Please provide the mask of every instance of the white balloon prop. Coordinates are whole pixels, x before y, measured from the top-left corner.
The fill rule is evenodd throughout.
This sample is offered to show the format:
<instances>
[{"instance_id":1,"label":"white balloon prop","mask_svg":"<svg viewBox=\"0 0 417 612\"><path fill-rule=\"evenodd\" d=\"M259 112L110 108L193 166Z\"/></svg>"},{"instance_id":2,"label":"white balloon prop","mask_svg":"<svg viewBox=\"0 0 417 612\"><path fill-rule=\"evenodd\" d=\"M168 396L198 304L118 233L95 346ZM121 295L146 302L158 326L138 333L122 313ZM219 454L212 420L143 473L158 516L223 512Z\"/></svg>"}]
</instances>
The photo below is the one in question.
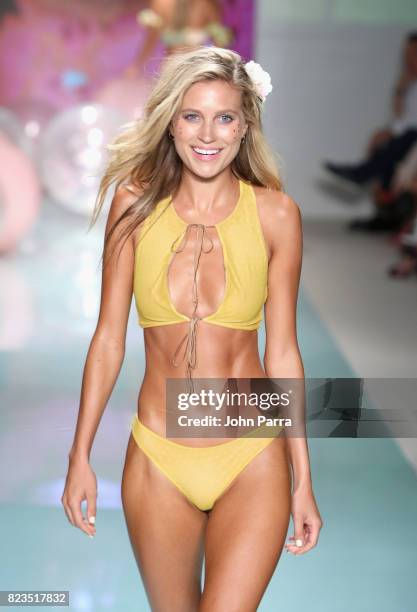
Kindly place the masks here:
<instances>
[{"instance_id":1,"label":"white balloon prop","mask_svg":"<svg viewBox=\"0 0 417 612\"><path fill-rule=\"evenodd\" d=\"M53 116L57 112L55 108L43 101L31 99L21 99L13 103L13 111L18 118L20 123L29 147L27 152L36 160L37 149L41 134Z\"/></svg>"},{"instance_id":2,"label":"white balloon prop","mask_svg":"<svg viewBox=\"0 0 417 612\"><path fill-rule=\"evenodd\" d=\"M56 115L45 129L41 137L39 150L41 179L49 194L55 202L70 211L90 216L94 207L101 175L107 160L106 146L121 132L127 117L118 112L98 104L83 104L63 111ZM108 191L103 210L107 210L111 197Z\"/></svg>"},{"instance_id":3,"label":"white balloon prop","mask_svg":"<svg viewBox=\"0 0 417 612\"><path fill-rule=\"evenodd\" d=\"M15 249L19 242L30 230L39 210L41 199L41 188L36 170L30 158L5 136L0 134L0 254Z\"/></svg>"}]
</instances>

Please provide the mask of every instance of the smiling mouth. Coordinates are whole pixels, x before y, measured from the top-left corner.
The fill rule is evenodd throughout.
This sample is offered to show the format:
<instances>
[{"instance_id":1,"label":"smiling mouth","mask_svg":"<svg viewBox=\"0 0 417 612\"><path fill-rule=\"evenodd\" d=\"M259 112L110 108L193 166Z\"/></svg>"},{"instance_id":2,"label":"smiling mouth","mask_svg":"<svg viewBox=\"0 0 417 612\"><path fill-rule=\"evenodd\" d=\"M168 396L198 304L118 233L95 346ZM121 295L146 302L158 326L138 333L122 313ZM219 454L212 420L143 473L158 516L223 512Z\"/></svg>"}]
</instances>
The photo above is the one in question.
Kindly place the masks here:
<instances>
[{"instance_id":1,"label":"smiling mouth","mask_svg":"<svg viewBox=\"0 0 417 612\"><path fill-rule=\"evenodd\" d=\"M211 158L217 155L221 152L222 149L218 148L214 148L206 149L198 147L191 147L196 154L200 156L202 156L206 158Z\"/></svg>"}]
</instances>

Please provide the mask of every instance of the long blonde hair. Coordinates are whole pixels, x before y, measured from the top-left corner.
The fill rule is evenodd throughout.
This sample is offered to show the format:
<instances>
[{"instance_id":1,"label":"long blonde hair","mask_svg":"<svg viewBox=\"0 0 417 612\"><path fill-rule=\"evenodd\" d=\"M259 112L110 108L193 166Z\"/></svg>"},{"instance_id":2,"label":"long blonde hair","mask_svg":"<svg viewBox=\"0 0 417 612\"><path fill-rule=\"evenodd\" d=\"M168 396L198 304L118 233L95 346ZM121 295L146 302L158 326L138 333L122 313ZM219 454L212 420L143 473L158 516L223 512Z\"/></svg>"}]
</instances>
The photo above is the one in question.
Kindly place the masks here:
<instances>
[{"instance_id":1,"label":"long blonde hair","mask_svg":"<svg viewBox=\"0 0 417 612\"><path fill-rule=\"evenodd\" d=\"M89 229L94 225L102 208L107 191L114 182L115 190L123 183L140 189L137 198L115 222L105 238L104 248L119 223L125 220L124 227L117 242L124 236L128 237L153 210L160 200L176 192L181 180L182 162L168 133L170 123L180 109L185 92L196 82L219 79L226 81L241 91L242 111L248 126L244 140L230 168L236 177L256 185L282 191L283 187L278 170L278 158L266 142L262 129L262 100L257 93L254 85L246 71L241 56L232 50L215 47L201 47L195 50L174 54L165 58L161 73L148 99L141 117L124 125L124 130L107 148L109 152L109 161L101 179Z\"/></svg>"}]
</instances>

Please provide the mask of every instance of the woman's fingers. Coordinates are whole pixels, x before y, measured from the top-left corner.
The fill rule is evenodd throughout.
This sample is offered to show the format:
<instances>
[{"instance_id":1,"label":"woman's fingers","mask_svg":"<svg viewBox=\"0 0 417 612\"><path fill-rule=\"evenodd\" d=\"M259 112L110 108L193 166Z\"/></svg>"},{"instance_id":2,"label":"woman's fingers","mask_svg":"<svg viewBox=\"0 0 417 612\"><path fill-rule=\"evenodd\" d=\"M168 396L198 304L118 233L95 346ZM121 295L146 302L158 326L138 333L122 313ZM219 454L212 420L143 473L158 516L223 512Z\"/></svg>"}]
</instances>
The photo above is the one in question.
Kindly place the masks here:
<instances>
[{"instance_id":1,"label":"woman's fingers","mask_svg":"<svg viewBox=\"0 0 417 612\"><path fill-rule=\"evenodd\" d=\"M306 538L305 539L305 534L301 534L296 532L296 535L289 538L289 542L285 545L287 552L291 552L295 554L299 554L299 553L304 551Z\"/></svg>"},{"instance_id":2,"label":"woman's fingers","mask_svg":"<svg viewBox=\"0 0 417 612\"><path fill-rule=\"evenodd\" d=\"M69 522L74 526L75 526L74 518L73 518L71 510L69 507L65 497L62 497L61 500L62 503L67 517Z\"/></svg>"},{"instance_id":3,"label":"woman's fingers","mask_svg":"<svg viewBox=\"0 0 417 612\"><path fill-rule=\"evenodd\" d=\"M319 534L321 527L319 523L317 522L312 522L309 526L309 532L307 541L303 551L301 552L306 552L315 546L316 546L318 540Z\"/></svg>"},{"instance_id":4,"label":"woman's fingers","mask_svg":"<svg viewBox=\"0 0 417 612\"><path fill-rule=\"evenodd\" d=\"M294 527L294 536L290 536L290 542L287 546L287 550L291 552L300 551L304 547L306 534L304 528L304 521L302 516L297 515L293 517Z\"/></svg>"},{"instance_id":5,"label":"woman's fingers","mask_svg":"<svg viewBox=\"0 0 417 612\"><path fill-rule=\"evenodd\" d=\"M320 530L322 525L320 521L312 520L310 522L306 522L302 531L299 529L295 529L295 536L290 536L287 543L285 545L287 552L291 552L294 554L303 554L314 547L317 543Z\"/></svg>"},{"instance_id":6,"label":"woman's fingers","mask_svg":"<svg viewBox=\"0 0 417 612\"><path fill-rule=\"evenodd\" d=\"M67 517L70 523L92 537L96 534L95 522L96 510L97 484L95 475L89 466L82 465L77 467L73 467L67 476L65 487L61 500ZM81 504L85 500L87 500L87 517L83 516Z\"/></svg>"},{"instance_id":7,"label":"woman's fingers","mask_svg":"<svg viewBox=\"0 0 417 612\"><path fill-rule=\"evenodd\" d=\"M83 516L81 509L82 498L74 498L69 501L63 499L62 501L67 517L72 525L79 528L92 538L95 535L96 531L94 523ZM94 516L95 518L95 498L91 494L90 499L90 504L87 509L87 515L89 519ZM94 510L94 515L91 509L92 507Z\"/></svg>"},{"instance_id":8,"label":"woman's fingers","mask_svg":"<svg viewBox=\"0 0 417 612\"><path fill-rule=\"evenodd\" d=\"M69 506L72 512L74 518L75 526L79 528L83 531L88 535L90 535L90 533L83 516L81 510L81 499L77 499L79 500L74 500L70 501Z\"/></svg>"},{"instance_id":9,"label":"woman's fingers","mask_svg":"<svg viewBox=\"0 0 417 612\"><path fill-rule=\"evenodd\" d=\"M96 531L95 525L96 513L96 493L87 493L87 521L92 528L92 535L95 535Z\"/></svg>"}]
</instances>

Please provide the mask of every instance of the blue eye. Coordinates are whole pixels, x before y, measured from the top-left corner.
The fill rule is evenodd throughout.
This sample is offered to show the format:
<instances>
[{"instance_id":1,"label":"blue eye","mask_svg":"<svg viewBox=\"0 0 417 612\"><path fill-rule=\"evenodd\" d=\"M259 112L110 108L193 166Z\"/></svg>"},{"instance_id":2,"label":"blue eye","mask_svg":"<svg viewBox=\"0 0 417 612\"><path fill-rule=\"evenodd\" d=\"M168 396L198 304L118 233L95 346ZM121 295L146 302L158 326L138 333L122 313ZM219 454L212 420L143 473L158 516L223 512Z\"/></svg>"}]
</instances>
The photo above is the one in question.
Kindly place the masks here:
<instances>
[{"instance_id":1,"label":"blue eye","mask_svg":"<svg viewBox=\"0 0 417 612\"><path fill-rule=\"evenodd\" d=\"M232 122L234 118L231 116L226 114L220 116L222 124L223 123L228 123ZM189 120L193 121L199 117L196 113L188 113L183 116L185 120Z\"/></svg>"}]
</instances>

